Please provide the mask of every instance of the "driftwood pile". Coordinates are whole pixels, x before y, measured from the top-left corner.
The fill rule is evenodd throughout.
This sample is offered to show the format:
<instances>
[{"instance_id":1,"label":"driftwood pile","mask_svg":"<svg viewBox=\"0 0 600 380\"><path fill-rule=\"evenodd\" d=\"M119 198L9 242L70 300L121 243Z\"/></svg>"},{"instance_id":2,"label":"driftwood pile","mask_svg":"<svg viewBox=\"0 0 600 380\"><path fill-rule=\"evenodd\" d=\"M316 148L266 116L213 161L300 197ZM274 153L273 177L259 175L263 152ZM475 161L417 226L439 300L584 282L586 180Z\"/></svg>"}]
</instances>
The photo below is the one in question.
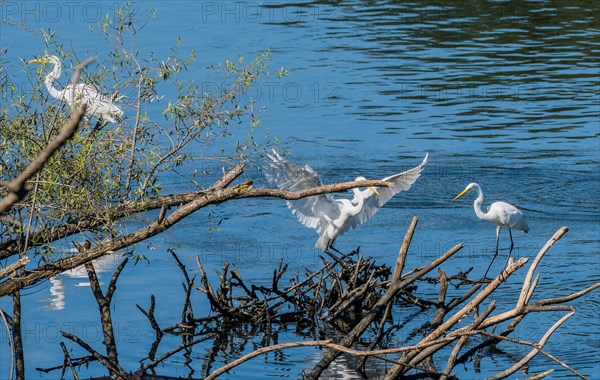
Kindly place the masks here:
<instances>
[{"instance_id":1,"label":"driftwood pile","mask_svg":"<svg viewBox=\"0 0 600 380\"><path fill-rule=\"evenodd\" d=\"M461 249L463 245L457 245L426 266L404 273L404 263L417 222L415 217L403 241L394 269L376 264L372 259L361 256L358 249L350 254L323 259L323 266L317 270L288 278L286 263L279 263L268 286L247 284L235 267L226 263L218 274L219 282L211 284L198 258L199 283L172 251L184 277L184 302L178 322L162 329L154 315L156 303L153 295L147 310L137 305L155 331L156 339L139 369L128 371L119 366L109 307L118 276L127 261L122 263L112 277L106 294L102 294L92 263L86 266L99 308L105 337L106 355L100 353L75 336L63 332L64 337L74 342L89 352L87 357L71 358L63 342L64 364L51 368L37 368L45 372L69 369L77 379L77 367L95 361L103 365L112 377L169 379L156 373L158 366L173 355L182 352L192 377L199 365L191 360L199 357L197 349L192 357L192 348L202 342L212 342L212 348L208 348L202 366L201 378L214 379L246 361L271 351L279 351L294 347L309 346L321 347L323 353L317 365L303 372L304 379L318 379L342 353L356 357L356 372L365 375L369 360L383 360L391 363L383 377L387 379L410 377L452 379L455 366L480 357L483 349L501 343L529 346L531 351L509 368L499 371L493 378L502 378L526 367L528 362L540 352L581 379L585 377L557 358L543 350L543 346L557 328L576 312L574 307L564 304L599 287L600 282L569 296L532 300L540 276L534 276L535 269L549 248L567 232L566 228L559 229L540 251L530 265L513 308L494 314L496 303L492 298L494 293L516 271L527 263L528 259L511 260L507 268L487 284L467 278L468 271L448 276L439 268L436 276L425 277ZM536 343L512 338L511 334L529 312L566 312ZM260 347L218 369L213 369L217 357L227 353L240 352L240 340ZM418 325L409 336L415 343L399 347L390 347L390 343L399 341L394 335L401 326L419 317ZM210 314L198 317L194 313L191 296L196 290L204 293L210 304ZM434 282L440 285L437 299L426 299L417 294L417 282ZM158 348L165 333L180 336L182 340L179 346L157 357ZM297 335L305 337L303 341L278 343L278 332L293 323ZM448 286L451 281L455 288L468 287L460 296L447 299ZM409 308L435 309L433 320ZM554 370L537 375L543 377Z\"/></svg>"}]
</instances>

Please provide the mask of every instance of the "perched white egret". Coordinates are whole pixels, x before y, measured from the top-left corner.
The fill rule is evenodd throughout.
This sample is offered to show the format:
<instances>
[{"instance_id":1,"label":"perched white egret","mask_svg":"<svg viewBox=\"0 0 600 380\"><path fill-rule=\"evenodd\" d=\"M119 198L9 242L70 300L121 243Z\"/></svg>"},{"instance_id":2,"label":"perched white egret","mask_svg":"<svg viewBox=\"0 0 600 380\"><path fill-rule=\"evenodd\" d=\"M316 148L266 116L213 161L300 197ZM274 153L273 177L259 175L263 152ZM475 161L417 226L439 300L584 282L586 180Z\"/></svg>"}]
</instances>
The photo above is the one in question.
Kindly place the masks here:
<instances>
[{"instance_id":1,"label":"perched white egret","mask_svg":"<svg viewBox=\"0 0 600 380\"><path fill-rule=\"evenodd\" d=\"M352 189L355 197L351 200L334 198L331 194L325 194L313 196L286 202L294 215L305 227L314 228L319 235L315 247L322 250L326 250L332 246L336 238L350 228L354 228L366 222L388 201L399 192L408 190L420 175L428 159L427 154L422 163L414 168L402 173L383 178L382 181L391 182L395 186L391 188L368 188L362 191L357 188ZM273 155L267 154L269 159L265 174L268 180L279 188L288 191L298 191L322 185L319 175L308 164L303 168L286 160L273 149ZM356 181L365 180L365 177L357 177Z\"/></svg>"},{"instance_id":2,"label":"perched white egret","mask_svg":"<svg viewBox=\"0 0 600 380\"><path fill-rule=\"evenodd\" d=\"M520 230L526 233L529 231L529 227L522 212L514 206L505 202L495 202L490 205L486 214L481 209L481 205L483 201L483 192L480 186L476 183L470 183L464 190L453 199L454 201L461 197L474 188L477 191L478 195L474 202L474 210L476 215L480 220L496 224L497 225L496 234L496 245L494 257L484 275L484 279L498 253L498 249L499 237L502 227L508 228L511 243L509 257L514 245L512 235L511 229L515 229Z\"/></svg>"},{"instance_id":3,"label":"perched white egret","mask_svg":"<svg viewBox=\"0 0 600 380\"><path fill-rule=\"evenodd\" d=\"M75 93L73 98L73 85L71 84L65 86L63 90L59 90L53 86L61 75L62 65L58 57L54 56L45 56L28 61L28 63L54 64L53 70L46 76L44 83L52 97L71 105L73 99L77 104L84 103L88 104L86 114L91 116L95 116L109 122L114 123L118 121L114 118L121 118L124 110L113 104L112 99L101 92L96 85L90 84L79 83L75 85Z\"/></svg>"}]
</instances>

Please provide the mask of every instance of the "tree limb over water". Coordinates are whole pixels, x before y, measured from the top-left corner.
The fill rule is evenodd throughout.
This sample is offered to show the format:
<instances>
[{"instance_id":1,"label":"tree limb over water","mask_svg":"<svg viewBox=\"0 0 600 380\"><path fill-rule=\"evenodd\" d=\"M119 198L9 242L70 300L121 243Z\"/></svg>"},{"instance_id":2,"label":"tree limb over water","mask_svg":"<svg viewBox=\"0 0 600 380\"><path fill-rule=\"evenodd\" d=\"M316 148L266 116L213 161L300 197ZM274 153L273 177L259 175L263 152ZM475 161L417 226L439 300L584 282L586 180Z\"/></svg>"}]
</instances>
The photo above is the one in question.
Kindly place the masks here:
<instances>
[{"instance_id":1,"label":"tree limb over water","mask_svg":"<svg viewBox=\"0 0 600 380\"><path fill-rule=\"evenodd\" d=\"M243 173L243 164L238 164L217 181L208 189L204 191L162 196L107 209L103 214L112 219L120 219L140 212L171 207L177 207L175 211L127 235L116 238L85 251L30 270L0 283L0 297L63 272L77 267L105 255L110 254L138 243L167 230L186 217L200 209L209 205L218 204L231 200L255 197L273 197L290 200L327 193L345 191L352 188L371 186L387 187L391 184L378 180L347 182L322 186L295 192L264 188L253 189L251 180L232 187L226 187ZM77 221L54 227L48 231L42 231L29 238L38 244L49 243L91 229L105 222L96 218L83 218ZM18 253L24 241L8 241L0 245L1 252L0 259Z\"/></svg>"}]
</instances>

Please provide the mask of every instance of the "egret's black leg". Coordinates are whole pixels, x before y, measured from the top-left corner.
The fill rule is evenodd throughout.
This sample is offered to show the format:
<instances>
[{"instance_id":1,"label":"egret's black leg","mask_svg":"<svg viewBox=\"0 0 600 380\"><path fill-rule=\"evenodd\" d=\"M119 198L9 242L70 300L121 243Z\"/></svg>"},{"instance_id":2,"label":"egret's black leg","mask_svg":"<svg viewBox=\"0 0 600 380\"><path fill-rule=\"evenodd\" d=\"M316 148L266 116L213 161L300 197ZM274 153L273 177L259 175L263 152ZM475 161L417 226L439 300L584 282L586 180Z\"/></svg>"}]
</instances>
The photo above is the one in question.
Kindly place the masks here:
<instances>
[{"instance_id":1,"label":"egret's black leg","mask_svg":"<svg viewBox=\"0 0 600 380\"><path fill-rule=\"evenodd\" d=\"M487 274L489 271L498 253L499 243L499 238L501 227L502 226L498 226L497 229L497 236L496 241L495 252L493 258L488 267L482 279L483 280L485 280L487 278Z\"/></svg>"},{"instance_id":2,"label":"egret's black leg","mask_svg":"<svg viewBox=\"0 0 600 380\"><path fill-rule=\"evenodd\" d=\"M512 229L508 228L511 241L511 244L505 267L506 268L510 259L514 245L513 242L511 230Z\"/></svg>"},{"instance_id":3,"label":"egret's black leg","mask_svg":"<svg viewBox=\"0 0 600 380\"><path fill-rule=\"evenodd\" d=\"M97 121L90 135L90 136L94 137L98 131L100 131L107 122L105 121L100 117Z\"/></svg>"},{"instance_id":4,"label":"egret's black leg","mask_svg":"<svg viewBox=\"0 0 600 380\"><path fill-rule=\"evenodd\" d=\"M324 254L325 253L328 255L334 260L341 265L343 265L343 262L341 258L340 258L336 255L330 252L329 249L331 249L340 254L341 256L342 254L342 253L334 247L331 245L330 245L324 250Z\"/></svg>"},{"instance_id":5,"label":"egret's black leg","mask_svg":"<svg viewBox=\"0 0 600 380\"><path fill-rule=\"evenodd\" d=\"M491 267L493 262L495 259L498 253L498 250L496 250L496 251L491 262L490 263L482 279L482 280L486 280L487 278L487 274Z\"/></svg>"},{"instance_id":6,"label":"egret's black leg","mask_svg":"<svg viewBox=\"0 0 600 380\"><path fill-rule=\"evenodd\" d=\"M332 245L331 245L328 247L334 251L339 254L344 254Z\"/></svg>"}]
</instances>

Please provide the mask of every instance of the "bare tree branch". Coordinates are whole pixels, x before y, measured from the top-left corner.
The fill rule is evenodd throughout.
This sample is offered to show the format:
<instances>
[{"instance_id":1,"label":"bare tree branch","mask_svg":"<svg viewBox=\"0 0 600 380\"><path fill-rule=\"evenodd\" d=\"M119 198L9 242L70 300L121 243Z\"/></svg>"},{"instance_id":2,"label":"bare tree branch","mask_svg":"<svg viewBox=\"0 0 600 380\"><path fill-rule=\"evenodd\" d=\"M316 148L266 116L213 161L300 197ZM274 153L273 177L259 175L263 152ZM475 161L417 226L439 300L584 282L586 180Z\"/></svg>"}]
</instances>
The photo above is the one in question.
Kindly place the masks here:
<instances>
[{"instance_id":1,"label":"bare tree branch","mask_svg":"<svg viewBox=\"0 0 600 380\"><path fill-rule=\"evenodd\" d=\"M30 260L27 256L25 256L18 259L18 260L13 263L2 269L0 269L0 279L1 279L11 274L15 274L17 270L24 267L28 264Z\"/></svg>"},{"instance_id":2,"label":"bare tree branch","mask_svg":"<svg viewBox=\"0 0 600 380\"><path fill-rule=\"evenodd\" d=\"M369 181L347 182L338 184L322 186L298 192L291 192L274 189L251 189L251 180L231 188L221 188L241 174L239 166L229 172L207 191L195 193L193 198L189 200L159 222L156 221L130 234L114 239L107 243L78 254L34 269L26 274L14 277L0 284L0 297L13 292L17 289L34 284L42 280L91 261L102 256L132 245L164 231L199 209L211 204L218 204L233 199L263 196L271 196L286 199L299 199L303 197L335 191L343 191L354 187L373 186L389 186L386 182L378 181Z\"/></svg>"},{"instance_id":3,"label":"bare tree branch","mask_svg":"<svg viewBox=\"0 0 600 380\"><path fill-rule=\"evenodd\" d=\"M538 351L537 347L532 350L522 359L509 368L489 378L491 380L496 380L505 378L509 376L521 368L531 360L539 351ZM574 311L567 314L557 321L544 335L540 340L537 345L541 349L550 337L566 320L576 313Z\"/></svg>"},{"instance_id":4,"label":"bare tree branch","mask_svg":"<svg viewBox=\"0 0 600 380\"><path fill-rule=\"evenodd\" d=\"M418 223L418 220L416 216L413 216L410 226L406 233L401 246L395 266L392 278L392 283L398 282L401 278L404 267L406 256L415 230Z\"/></svg>"},{"instance_id":5,"label":"bare tree branch","mask_svg":"<svg viewBox=\"0 0 600 380\"><path fill-rule=\"evenodd\" d=\"M235 360L216 370L204 379L207 380L212 380L233 368L255 357L263 354L269 352L282 349L298 347L315 346L320 346L325 345L332 342L329 340L323 340L321 341L303 341L280 344L270 346L261 348L254 351L240 358Z\"/></svg>"},{"instance_id":6,"label":"bare tree branch","mask_svg":"<svg viewBox=\"0 0 600 380\"><path fill-rule=\"evenodd\" d=\"M247 181L248 188L244 192L228 193L226 197L214 197L215 193L223 189L243 173L243 164L240 163L228 172L210 188L203 191L174 194L139 200L114 207L110 207L100 214L105 216L105 219L94 217L83 217L77 220L34 233L30 236L30 240L38 245L45 244L88 230L92 230L106 223L108 218L112 222L141 212L186 204L204 195L211 199L206 205L224 202L228 200L255 197L273 197L288 200L295 200L310 196L334 192L342 192L353 188L370 186L381 187L388 187L392 184L378 180L344 182L342 183L321 186L296 192L285 191L279 189L259 188L255 189L251 188L251 181ZM0 243L0 260L21 252L24 246L24 238L7 241Z\"/></svg>"},{"instance_id":7,"label":"bare tree branch","mask_svg":"<svg viewBox=\"0 0 600 380\"><path fill-rule=\"evenodd\" d=\"M112 372L116 373L122 376L127 374L127 372L115 363L111 362L108 358L102 355L96 351L90 346L85 342L78 337L72 334L62 331L61 334L66 338L76 343L87 351L97 360L108 369Z\"/></svg>"}]
</instances>

